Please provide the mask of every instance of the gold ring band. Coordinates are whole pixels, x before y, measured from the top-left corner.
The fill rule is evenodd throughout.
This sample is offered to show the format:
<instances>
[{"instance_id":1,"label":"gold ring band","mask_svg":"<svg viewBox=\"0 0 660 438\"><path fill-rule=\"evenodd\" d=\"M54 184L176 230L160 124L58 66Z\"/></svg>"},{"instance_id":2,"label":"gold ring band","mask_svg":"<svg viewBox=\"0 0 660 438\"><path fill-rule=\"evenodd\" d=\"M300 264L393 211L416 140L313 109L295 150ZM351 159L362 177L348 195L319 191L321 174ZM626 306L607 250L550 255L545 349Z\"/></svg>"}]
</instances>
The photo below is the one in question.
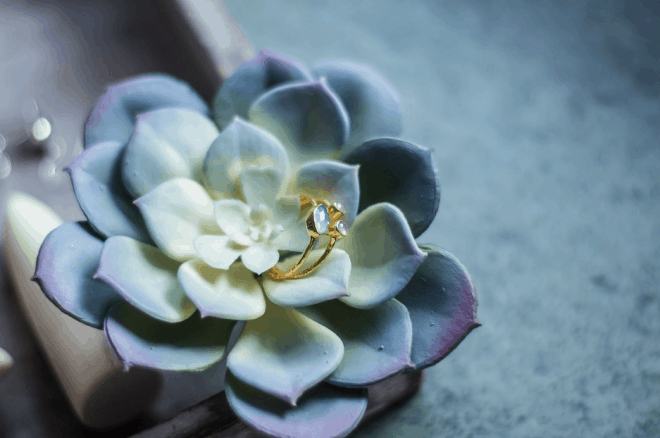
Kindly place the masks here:
<instances>
[{"instance_id":1,"label":"gold ring band","mask_svg":"<svg viewBox=\"0 0 660 438\"><path fill-rule=\"evenodd\" d=\"M339 203L329 204L326 200L314 199L301 195L301 212L306 210L312 206L312 211L308 216L306 222L307 231L310 236L310 241L298 262L285 272L275 266L266 272L271 279L276 280L295 279L302 278L308 275L320 266L326 259L329 254L332 250L336 242L347 234L348 228L346 222L340 220L344 215L342 207ZM328 235L330 238L328 245L319 259L310 267L301 272L297 272L307 259L321 235Z\"/></svg>"}]
</instances>

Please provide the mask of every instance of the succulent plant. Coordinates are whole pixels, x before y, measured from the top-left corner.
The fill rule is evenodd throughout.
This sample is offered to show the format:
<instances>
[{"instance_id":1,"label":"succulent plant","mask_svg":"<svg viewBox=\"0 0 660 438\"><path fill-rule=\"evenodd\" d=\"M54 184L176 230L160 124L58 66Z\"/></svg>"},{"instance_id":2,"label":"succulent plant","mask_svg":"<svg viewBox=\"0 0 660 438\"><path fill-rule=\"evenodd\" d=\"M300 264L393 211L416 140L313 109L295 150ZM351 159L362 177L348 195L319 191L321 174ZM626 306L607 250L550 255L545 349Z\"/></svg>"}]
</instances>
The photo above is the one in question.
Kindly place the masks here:
<instances>
[{"instance_id":1,"label":"succulent plant","mask_svg":"<svg viewBox=\"0 0 660 438\"><path fill-rule=\"evenodd\" d=\"M66 313L92 327L103 328L112 348L127 369L133 365L168 370L203 370L227 356L226 394L231 407L246 423L273 436L344 436L356 426L367 407L366 387L401 372L411 372L435 364L453 350L477 325L475 288L464 266L450 253L432 246L418 246L415 239L427 229L437 212L441 195L431 151L395 138L402 129L399 96L383 78L366 66L345 62L326 63L311 70L286 56L264 50L237 70L219 89L211 108L185 83L163 74L146 75L110 86L94 107L85 126L85 149L68 168L77 200L88 221L64 224L48 235L41 248L34 277L50 300ZM302 278L277 280L265 274L274 267L289 270L310 241L305 222L311 210L304 199L322 200L343 212L342 238L319 268ZM320 244L303 267L320 258L327 239ZM240 332L234 346L229 335Z\"/></svg>"}]
</instances>

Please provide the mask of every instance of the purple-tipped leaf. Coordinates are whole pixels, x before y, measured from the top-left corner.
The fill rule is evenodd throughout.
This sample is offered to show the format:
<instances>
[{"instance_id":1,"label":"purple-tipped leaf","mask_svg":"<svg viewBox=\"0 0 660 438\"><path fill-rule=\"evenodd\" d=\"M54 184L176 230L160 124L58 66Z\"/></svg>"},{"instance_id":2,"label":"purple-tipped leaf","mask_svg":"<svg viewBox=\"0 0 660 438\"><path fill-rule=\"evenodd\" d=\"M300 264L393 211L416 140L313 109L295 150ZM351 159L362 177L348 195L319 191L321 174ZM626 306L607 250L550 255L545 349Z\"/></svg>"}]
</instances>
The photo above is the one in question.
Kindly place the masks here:
<instances>
[{"instance_id":1,"label":"purple-tipped leaf","mask_svg":"<svg viewBox=\"0 0 660 438\"><path fill-rule=\"evenodd\" d=\"M351 130L349 142L352 145L358 145L372 138L390 136L398 136L402 130L402 109L399 95L393 87L380 75L368 66L347 61L335 61L322 64L312 69L316 78L326 78L330 86L340 97L349 115L351 124Z\"/></svg>"},{"instance_id":2,"label":"purple-tipped leaf","mask_svg":"<svg viewBox=\"0 0 660 438\"><path fill-rule=\"evenodd\" d=\"M259 52L255 57L242 64L232 75L224 81L213 101L213 110L215 121L222 130L237 115L245 119L247 118L249 109L253 102L261 95L273 88L288 82L306 82L312 80L312 76L308 69L298 61L276 52L264 49Z\"/></svg>"},{"instance_id":3,"label":"purple-tipped leaf","mask_svg":"<svg viewBox=\"0 0 660 438\"><path fill-rule=\"evenodd\" d=\"M245 384L228 372L226 382L226 396L231 407L238 417L257 430L274 437L301 438L327 438L344 437L357 426L367 408L367 390L363 388L357 389L338 388L325 384L319 385L304 395L295 407Z\"/></svg>"},{"instance_id":4,"label":"purple-tipped leaf","mask_svg":"<svg viewBox=\"0 0 660 438\"><path fill-rule=\"evenodd\" d=\"M191 371L204 370L222 359L226 353L230 336L236 322L234 321L211 318L202 319L197 313L183 322L175 324L166 323L152 318L126 303L121 303L112 308L105 322L104 330L111 346L126 369L134 365L155 369L178 371Z\"/></svg>"},{"instance_id":5,"label":"purple-tipped leaf","mask_svg":"<svg viewBox=\"0 0 660 438\"><path fill-rule=\"evenodd\" d=\"M395 299L391 299L375 308L367 310L354 309L336 300L301 309L302 313L322 324L339 336L344 345L345 353L339 366L325 381L336 385L348 387L361 387L377 383L406 369L412 367L410 356L412 341L412 325L407 308Z\"/></svg>"},{"instance_id":6,"label":"purple-tipped leaf","mask_svg":"<svg viewBox=\"0 0 660 438\"><path fill-rule=\"evenodd\" d=\"M106 238L114 236L127 236L145 243L152 243L144 221L137 207L132 203L132 199L124 187L121 174L121 164L125 146L121 143L113 141L98 143L94 148L84 149L66 169L70 174L75 195L82 210L93 229Z\"/></svg>"},{"instance_id":7,"label":"purple-tipped leaf","mask_svg":"<svg viewBox=\"0 0 660 438\"><path fill-rule=\"evenodd\" d=\"M85 126L84 147L90 147L100 142L115 141L125 145L134 130L136 116L142 113L165 107L178 107L187 108L208 116L208 108L201 96L186 83L165 74L148 74L129 79L109 86L91 111Z\"/></svg>"},{"instance_id":8,"label":"purple-tipped leaf","mask_svg":"<svg viewBox=\"0 0 660 438\"><path fill-rule=\"evenodd\" d=\"M249 121L262 127L276 136L285 146L291 160L299 164L313 159L338 158L341 148L347 141L350 128L349 117L339 98L328 86L324 80L310 82L282 85L261 96L252 106L249 111Z\"/></svg>"},{"instance_id":9,"label":"purple-tipped leaf","mask_svg":"<svg viewBox=\"0 0 660 438\"><path fill-rule=\"evenodd\" d=\"M397 297L408 309L413 325L413 340L411 358L418 370L435 364L448 355L472 330L481 325L477 317L477 299L476 290L471 278L465 268L456 257L444 250L426 245L421 247L429 254L409 283Z\"/></svg>"},{"instance_id":10,"label":"purple-tipped leaf","mask_svg":"<svg viewBox=\"0 0 660 438\"><path fill-rule=\"evenodd\" d=\"M96 328L102 328L104 318L111 307L122 299L107 283L92 278L98 266L104 242L96 236L87 222L66 222L48 234L41 247L36 262L36 271L33 279L38 283L45 294L53 303L65 313L79 321Z\"/></svg>"},{"instance_id":11,"label":"purple-tipped leaf","mask_svg":"<svg viewBox=\"0 0 660 438\"><path fill-rule=\"evenodd\" d=\"M430 226L438 211L440 200L440 186L431 151L408 142L390 138L379 138L363 144L342 159L349 164L360 164L360 199L359 212L376 203L387 202L397 206L404 214L415 237L419 236Z\"/></svg>"}]
</instances>

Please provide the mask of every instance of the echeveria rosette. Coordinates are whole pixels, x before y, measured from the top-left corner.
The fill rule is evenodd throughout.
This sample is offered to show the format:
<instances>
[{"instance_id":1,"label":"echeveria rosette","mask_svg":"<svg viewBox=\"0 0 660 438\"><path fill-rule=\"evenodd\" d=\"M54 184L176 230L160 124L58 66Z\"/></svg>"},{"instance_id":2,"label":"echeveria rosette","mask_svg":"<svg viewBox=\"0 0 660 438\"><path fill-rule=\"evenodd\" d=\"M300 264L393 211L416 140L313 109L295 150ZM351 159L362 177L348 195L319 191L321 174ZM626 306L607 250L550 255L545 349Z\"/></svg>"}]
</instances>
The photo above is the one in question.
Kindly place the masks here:
<instances>
[{"instance_id":1,"label":"echeveria rosette","mask_svg":"<svg viewBox=\"0 0 660 438\"><path fill-rule=\"evenodd\" d=\"M69 167L76 197L88 221L64 224L47 237L39 254L35 276L47 296L64 312L89 325L104 329L110 344L127 369L133 365L172 370L202 370L227 356L226 396L237 415L257 429L276 436L343 436L355 427L367 407L365 387L401 372L431 366L449 353L477 325L475 288L464 267L452 255L432 247L418 247L414 239L429 226L438 208L440 192L430 151L394 138L401 130L401 110L395 90L370 68L352 63L329 63L311 70L283 55L264 50L225 81L213 103L213 112L188 85L164 75L146 75L110 87L94 108L85 127L85 150ZM309 241L300 213L299 194L343 204L350 231L315 273L298 280L273 281L263 273L275 265L286 271ZM322 245L311 254L306 267L321 255ZM228 345L231 333L241 330L235 345Z\"/></svg>"}]
</instances>

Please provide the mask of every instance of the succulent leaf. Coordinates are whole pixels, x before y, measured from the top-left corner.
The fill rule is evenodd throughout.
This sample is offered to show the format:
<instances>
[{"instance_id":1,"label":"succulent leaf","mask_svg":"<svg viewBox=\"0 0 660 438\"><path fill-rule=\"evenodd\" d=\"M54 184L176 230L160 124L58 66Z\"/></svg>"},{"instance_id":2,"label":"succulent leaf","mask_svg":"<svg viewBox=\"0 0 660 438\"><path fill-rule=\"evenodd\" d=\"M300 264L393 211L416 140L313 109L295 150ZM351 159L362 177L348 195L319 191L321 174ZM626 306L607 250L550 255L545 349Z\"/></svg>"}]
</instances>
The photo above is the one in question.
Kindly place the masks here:
<instances>
[{"instance_id":1,"label":"succulent leaf","mask_svg":"<svg viewBox=\"0 0 660 438\"><path fill-rule=\"evenodd\" d=\"M308 306L332 299L348 296L348 285L351 267L350 259L347 253L340 249L333 249L325 260L311 275L297 279L276 281L265 275L262 283L264 291L271 302L283 307L299 307ZM323 253L325 249L319 249L311 252L308 258L297 272L302 272L313 264ZM284 272L288 271L300 258L295 256L286 259L277 265Z\"/></svg>"},{"instance_id":2,"label":"succulent leaf","mask_svg":"<svg viewBox=\"0 0 660 438\"><path fill-rule=\"evenodd\" d=\"M216 123L222 128L226 126L237 115L243 118L247 118L249 108L258 97L272 88L285 83L302 81L306 82L312 80L312 76L308 69L299 62L282 54L267 50L261 50L255 57L244 63L228 78L224 81L213 101L213 110Z\"/></svg>"},{"instance_id":3,"label":"succulent leaf","mask_svg":"<svg viewBox=\"0 0 660 438\"><path fill-rule=\"evenodd\" d=\"M120 303L111 309L106 319L104 328L107 339L126 369L134 365L163 370L182 371L198 371L206 369L223 358L227 351L227 346L236 321L213 318L201 318L198 313L178 324L170 324L150 317L126 303Z\"/></svg>"},{"instance_id":4,"label":"succulent leaf","mask_svg":"<svg viewBox=\"0 0 660 438\"><path fill-rule=\"evenodd\" d=\"M209 266L199 260L195 259L182 264L178 272L178 278L181 285L190 299L195 303L203 318L209 316L219 318L235 320L249 320L257 318L264 314L266 307L266 303L260 286L251 271L240 264L235 264L226 270L217 269Z\"/></svg>"},{"instance_id":5,"label":"succulent leaf","mask_svg":"<svg viewBox=\"0 0 660 438\"><path fill-rule=\"evenodd\" d=\"M316 78L326 78L329 85L339 96L350 117L351 129L349 143L356 146L372 138L390 136L399 136L402 130L402 111L400 97L394 88L380 75L370 67L365 65L347 61L333 61L316 66L312 71Z\"/></svg>"},{"instance_id":6,"label":"succulent leaf","mask_svg":"<svg viewBox=\"0 0 660 438\"><path fill-rule=\"evenodd\" d=\"M227 372L226 385L226 395L231 408L243 421L262 432L274 437L299 438L333 438L345 436L357 426L367 408L367 390L363 388L357 389L338 388L326 384L317 386L306 393L295 407L245 384L231 374Z\"/></svg>"},{"instance_id":7,"label":"succulent leaf","mask_svg":"<svg viewBox=\"0 0 660 438\"><path fill-rule=\"evenodd\" d=\"M241 183L242 191L248 205L266 205L272 209L275 207L276 199L284 179L284 175L279 173L273 167L261 168L254 166L248 166L241 171L239 179Z\"/></svg>"},{"instance_id":8,"label":"succulent leaf","mask_svg":"<svg viewBox=\"0 0 660 438\"><path fill-rule=\"evenodd\" d=\"M325 160L308 163L302 166L295 176L295 186L297 193L306 195L314 199L323 199L329 202L339 202L345 214L343 220L352 224L357 215L360 196L360 184L358 176L359 166L346 164L334 161Z\"/></svg>"},{"instance_id":9,"label":"succulent leaf","mask_svg":"<svg viewBox=\"0 0 660 438\"><path fill-rule=\"evenodd\" d=\"M354 387L367 386L381 381L411 367L410 355L413 336L412 325L408 311L405 306L395 299L391 299L377 307L367 310L356 309L336 300L326 302L299 310L304 314L327 327L340 337L344 345L345 353L339 366L325 381L339 386Z\"/></svg>"},{"instance_id":10,"label":"succulent leaf","mask_svg":"<svg viewBox=\"0 0 660 438\"><path fill-rule=\"evenodd\" d=\"M109 86L93 108L85 124L84 143L85 148L93 146L101 142L115 141L121 144L126 144L133 132L137 115L165 107L174 107L187 108L208 116L208 107L199 94L187 83L165 74L148 74L129 79Z\"/></svg>"},{"instance_id":11,"label":"succulent leaf","mask_svg":"<svg viewBox=\"0 0 660 438\"><path fill-rule=\"evenodd\" d=\"M350 296L340 299L350 306L362 309L373 308L396 296L409 281L426 256L417 246L407 222L402 212L392 204L382 203L371 206L359 215L343 240L343 249L349 254L351 261Z\"/></svg>"},{"instance_id":12,"label":"succulent leaf","mask_svg":"<svg viewBox=\"0 0 660 438\"><path fill-rule=\"evenodd\" d=\"M364 143L342 159L347 163L360 165L360 201L359 212L376 203L387 202L397 206L404 214L415 237L420 235L429 227L436 215L440 204L440 186L431 151L408 142L390 138L380 138Z\"/></svg>"},{"instance_id":13,"label":"succulent leaf","mask_svg":"<svg viewBox=\"0 0 660 438\"><path fill-rule=\"evenodd\" d=\"M177 274L180 263L167 257L164 253L157 248L123 236L114 236L105 241L98 268L95 277L109 284L128 302L152 317L170 323L180 322L191 316L196 309L194 305L185 294L178 281Z\"/></svg>"},{"instance_id":14,"label":"succulent leaf","mask_svg":"<svg viewBox=\"0 0 660 438\"><path fill-rule=\"evenodd\" d=\"M193 241L193 245L199 257L208 265L216 269L225 270L229 269L234 262L239 258L244 250L244 247L235 244L230 237L226 236L212 235L199 235Z\"/></svg>"},{"instance_id":15,"label":"succulent leaf","mask_svg":"<svg viewBox=\"0 0 660 438\"><path fill-rule=\"evenodd\" d=\"M293 197L285 197L278 200L274 209L272 210L275 223L282 226L283 228L276 240L279 249L303 252L309 242L309 236L304 222L300 221L300 199L297 195Z\"/></svg>"},{"instance_id":16,"label":"succulent leaf","mask_svg":"<svg viewBox=\"0 0 660 438\"><path fill-rule=\"evenodd\" d=\"M293 405L304 392L318 383L331 374L341 361L344 349L340 339L327 328L294 310L283 308L268 302L266 313L258 319L248 321L235 346L229 354L227 365L229 370L242 381L262 391L272 395Z\"/></svg>"},{"instance_id":17,"label":"succulent leaf","mask_svg":"<svg viewBox=\"0 0 660 438\"><path fill-rule=\"evenodd\" d=\"M259 97L249 110L249 120L274 134L285 146L290 159L297 165L314 159L339 158L341 148L347 141L350 128L349 118L339 98L328 86L324 80L283 85L273 89Z\"/></svg>"},{"instance_id":18,"label":"succulent leaf","mask_svg":"<svg viewBox=\"0 0 660 438\"><path fill-rule=\"evenodd\" d=\"M241 254L241 260L245 267L256 274L260 275L276 265L279 259L279 252L269 245L261 243L253 244Z\"/></svg>"},{"instance_id":19,"label":"succulent leaf","mask_svg":"<svg viewBox=\"0 0 660 438\"><path fill-rule=\"evenodd\" d=\"M127 236L145 243L153 243L141 215L122 183L121 170L122 157L125 149L123 144L113 141L96 144L95 148L84 149L66 169L70 174L75 195L82 210L94 230L105 238L120 235Z\"/></svg>"},{"instance_id":20,"label":"succulent leaf","mask_svg":"<svg viewBox=\"0 0 660 438\"><path fill-rule=\"evenodd\" d=\"M99 263L104 242L96 236L87 222L66 222L47 235L39 251L36 263L36 271L33 278L52 302L65 313L79 321L95 328L102 328L104 318L111 307L122 299L108 284L93 278Z\"/></svg>"},{"instance_id":21,"label":"succulent leaf","mask_svg":"<svg viewBox=\"0 0 660 438\"><path fill-rule=\"evenodd\" d=\"M178 177L204 182L203 163L210 145L218 137L219 132L211 120L198 112L179 108L164 108L154 111L137 115L135 129L127 145L122 164L122 176L125 187L134 198L138 198L165 181Z\"/></svg>"},{"instance_id":22,"label":"succulent leaf","mask_svg":"<svg viewBox=\"0 0 660 438\"><path fill-rule=\"evenodd\" d=\"M175 178L162 183L134 202L140 210L149 231L158 248L171 258L183 262L197 256L193 243L194 239L201 234L220 234L220 230L215 220L214 207L211 198L203 187L193 180L182 178Z\"/></svg>"},{"instance_id":23,"label":"succulent leaf","mask_svg":"<svg viewBox=\"0 0 660 438\"><path fill-rule=\"evenodd\" d=\"M284 147L276 137L264 129L236 117L231 122L212 143L204 159L204 171L209 188L218 193L218 197L231 197L238 193L239 176L242 169L247 166L272 168L278 174L284 176L288 171L288 158Z\"/></svg>"},{"instance_id":24,"label":"succulent leaf","mask_svg":"<svg viewBox=\"0 0 660 438\"><path fill-rule=\"evenodd\" d=\"M396 298L408 307L413 326L413 340L411 358L418 370L435 364L445 357L474 329L481 325L476 314L478 304L475 287L466 269L455 256L444 250L424 244L423 249L428 252L428 256L408 284Z\"/></svg>"}]
</instances>

